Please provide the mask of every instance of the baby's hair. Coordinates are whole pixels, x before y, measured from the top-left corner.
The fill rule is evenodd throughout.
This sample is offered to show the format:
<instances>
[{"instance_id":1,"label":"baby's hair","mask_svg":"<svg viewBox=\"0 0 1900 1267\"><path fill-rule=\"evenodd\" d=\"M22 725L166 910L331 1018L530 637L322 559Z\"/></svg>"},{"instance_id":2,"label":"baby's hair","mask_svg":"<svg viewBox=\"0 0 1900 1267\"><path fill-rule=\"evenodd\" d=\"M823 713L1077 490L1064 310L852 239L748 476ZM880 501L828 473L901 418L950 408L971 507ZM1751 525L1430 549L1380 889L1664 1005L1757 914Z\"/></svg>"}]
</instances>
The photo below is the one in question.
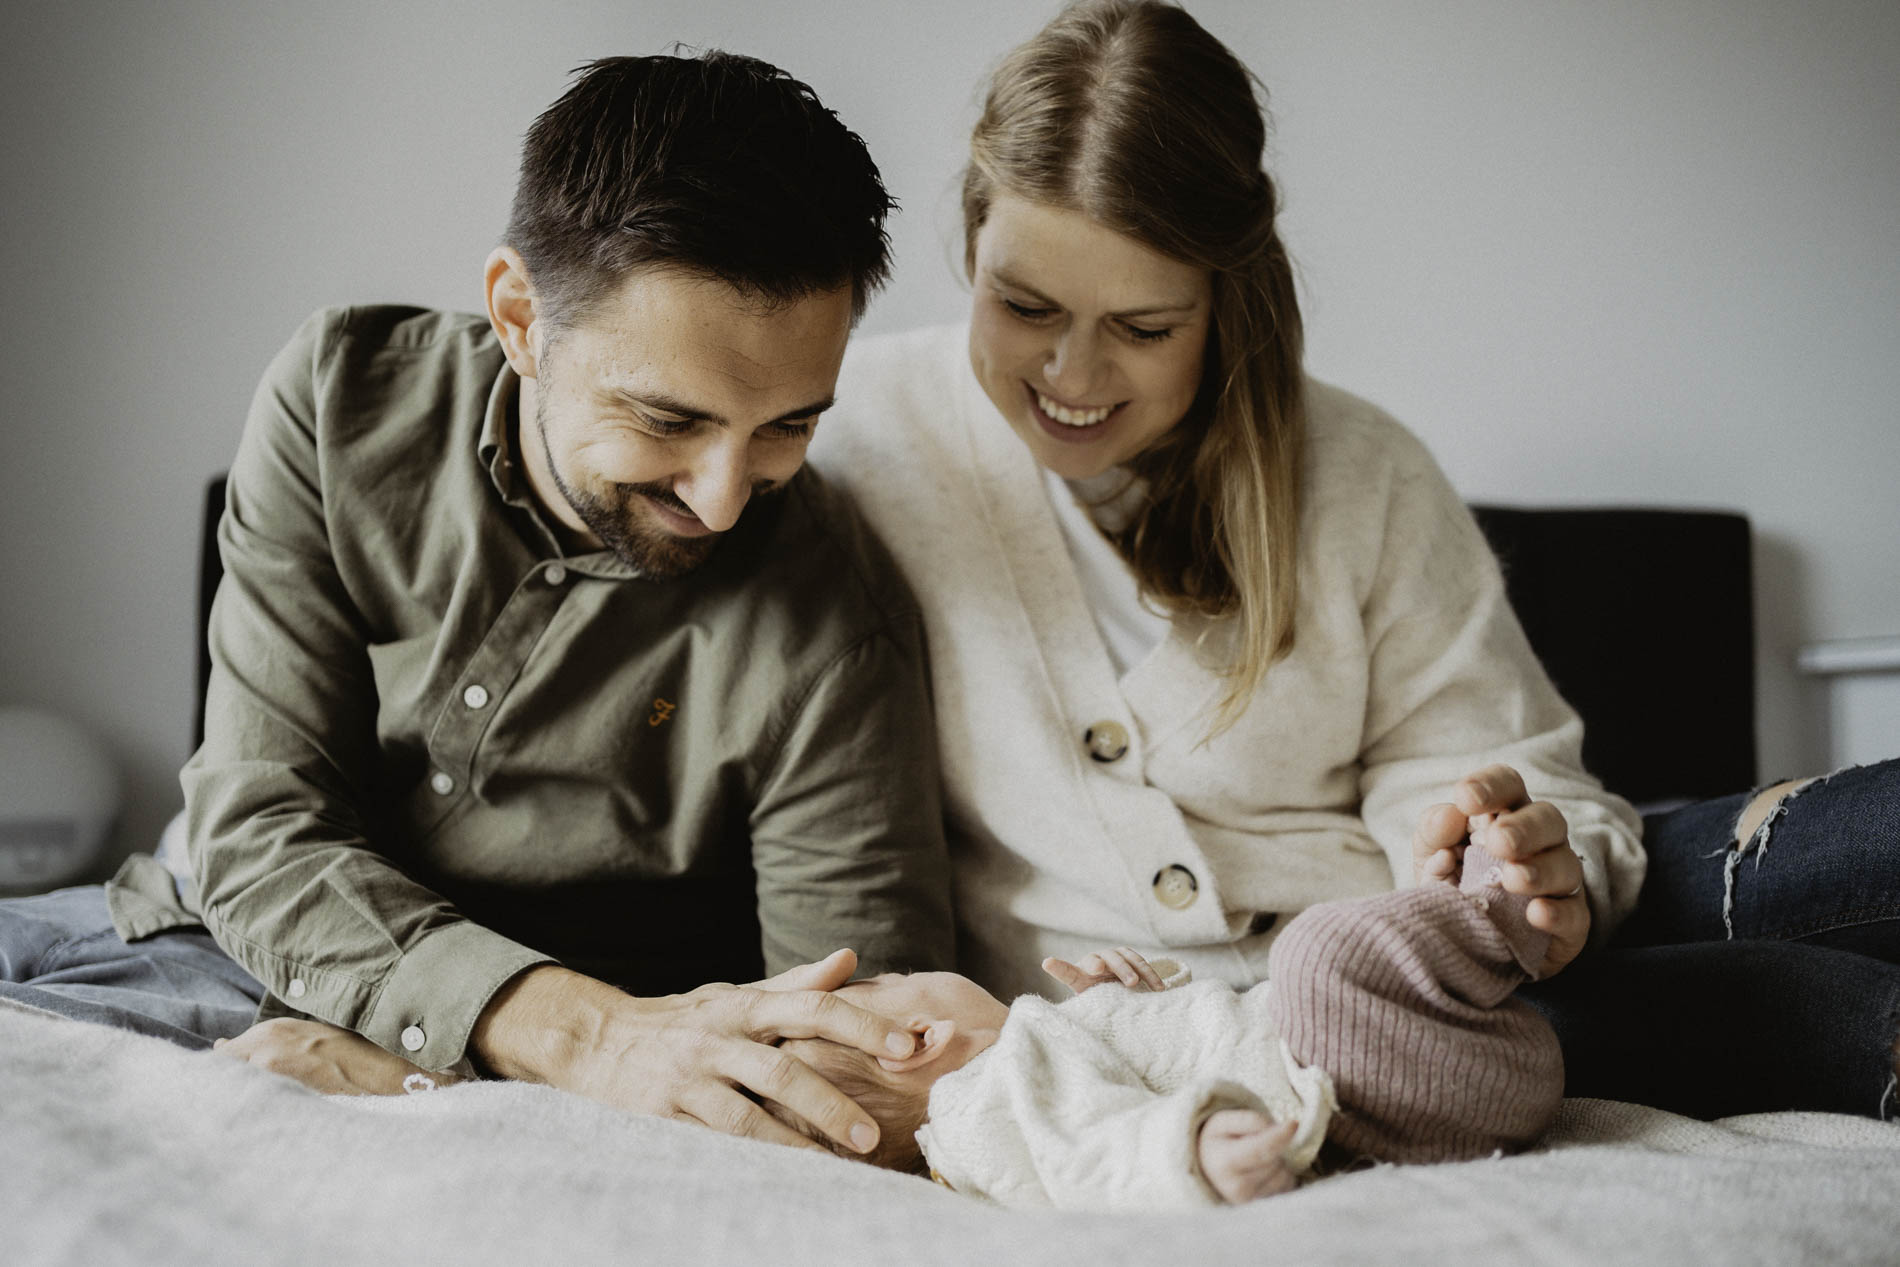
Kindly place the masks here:
<instances>
[{"instance_id":1,"label":"baby's hair","mask_svg":"<svg viewBox=\"0 0 1900 1267\"><path fill-rule=\"evenodd\" d=\"M788 1053L800 1059L873 1117L880 1130L880 1141L869 1154L860 1154L820 1134L816 1129L771 1101L763 1105L773 1116L842 1157L908 1173L924 1173L926 1166L915 1133L927 1117L929 1085L913 1085L884 1070L873 1058L853 1048L823 1038L785 1040L780 1046Z\"/></svg>"}]
</instances>

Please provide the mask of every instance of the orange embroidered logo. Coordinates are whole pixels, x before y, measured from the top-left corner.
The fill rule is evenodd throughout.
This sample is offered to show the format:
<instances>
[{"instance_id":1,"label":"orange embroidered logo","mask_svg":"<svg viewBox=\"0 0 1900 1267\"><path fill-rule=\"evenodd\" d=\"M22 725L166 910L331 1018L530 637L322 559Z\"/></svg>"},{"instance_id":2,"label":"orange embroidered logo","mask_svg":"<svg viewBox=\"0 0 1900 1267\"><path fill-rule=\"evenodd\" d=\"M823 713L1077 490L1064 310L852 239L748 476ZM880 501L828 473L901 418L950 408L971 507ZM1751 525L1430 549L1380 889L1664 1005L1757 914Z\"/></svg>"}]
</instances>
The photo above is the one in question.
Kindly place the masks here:
<instances>
[{"instance_id":1,"label":"orange embroidered logo","mask_svg":"<svg viewBox=\"0 0 1900 1267\"><path fill-rule=\"evenodd\" d=\"M648 720L650 727L657 727L671 719L673 714L676 710L676 705L662 698L656 698L653 702L653 711Z\"/></svg>"}]
</instances>

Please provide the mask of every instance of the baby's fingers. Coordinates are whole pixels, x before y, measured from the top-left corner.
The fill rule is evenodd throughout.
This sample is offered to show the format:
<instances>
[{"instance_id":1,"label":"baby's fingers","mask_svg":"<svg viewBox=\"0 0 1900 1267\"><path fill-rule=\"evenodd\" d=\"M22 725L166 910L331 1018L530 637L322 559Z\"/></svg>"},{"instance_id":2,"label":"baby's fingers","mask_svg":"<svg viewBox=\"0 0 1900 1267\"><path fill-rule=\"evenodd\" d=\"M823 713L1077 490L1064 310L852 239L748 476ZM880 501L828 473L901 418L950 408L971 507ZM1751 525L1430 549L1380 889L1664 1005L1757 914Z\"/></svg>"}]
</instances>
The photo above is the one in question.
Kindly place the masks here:
<instances>
[{"instance_id":1,"label":"baby's fingers","mask_svg":"<svg viewBox=\"0 0 1900 1267\"><path fill-rule=\"evenodd\" d=\"M1093 986L1114 979L1101 968L1099 956L1091 955L1083 960L1082 966L1052 956L1045 959L1041 965L1045 972L1062 984L1079 994ZM1097 966L1094 972L1088 971L1085 967L1093 961Z\"/></svg>"},{"instance_id":2,"label":"baby's fingers","mask_svg":"<svg viewBox=\"0 0 1900 1267\"><path fill-rule=\"evenodd\" d=\"M1116 952L1134 973L1137 980L1131 981L1124 977L1120 978L1130 988L1159 992L1166 989L1162 978L1143 956L1131 948L1125 946L1117 948Z\"/></svg>"}]
</instances>

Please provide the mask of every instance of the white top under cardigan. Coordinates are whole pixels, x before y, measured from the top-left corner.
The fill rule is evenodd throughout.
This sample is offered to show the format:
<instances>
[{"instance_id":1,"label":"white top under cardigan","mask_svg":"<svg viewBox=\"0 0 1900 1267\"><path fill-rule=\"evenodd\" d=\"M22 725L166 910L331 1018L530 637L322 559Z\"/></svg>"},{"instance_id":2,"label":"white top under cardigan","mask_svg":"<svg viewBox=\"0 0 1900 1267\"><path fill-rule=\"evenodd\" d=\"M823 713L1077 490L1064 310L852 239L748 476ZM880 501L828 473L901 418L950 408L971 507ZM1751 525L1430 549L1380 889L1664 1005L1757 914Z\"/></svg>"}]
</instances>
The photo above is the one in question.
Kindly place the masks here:
<instances>
[{"instance_id":1,"label":"white top under cardigan","mask_svg":"<svg viewBox=\"0 0 1900 1267\"><path fill-rule=\"evenodd\" d=\"M1197 1142L1202 1122L1221 1108L1250 1108L1299 1125L1283 1155L1297 1176L1307 1177L1338 1105L1331 1078L1294 1060L1268 1021L1268 983L1240 993L1215 983L1183 984L1159 994L1129 990L1115 983L1101 984L1060 1005L1029 995L1016 1000L995 1044L935 1084L918 1140L933 1172L953 1189L1010 1206L1147 1212L1222 1204L1198 1167ZM1152 965L1166 976L1175 966L1164 959Z\"/></svg>"},{"instance_id":2,"label":"white top under cardigan","mask_svg":"<svg viewBox=\"0 0 1900 1267\"><path fill-rule=\"evenodd\" d=\"M1002 996L1054 989L1038 963L1121 943L1178 960L1198 978L1243 986L1264 978L1267 947L1284 916L1312 904L1412 883L1411 835L1420 813L1466 774L1499 760L1519 769L1534 797L1555 802L1570 824L1599 938L1632 907L1644 872L1637 815L1581 769L1581 722L1550 685L1508 605L1496 563L1467 510L1418 441L1379 409L1333 387L1310 381L1295 641L1234 727L1208 738L1233 621L1177 617L1166 640L1126 674L1118 674L1092 616L1034 460L973 379L963 326L855 341L811 453L824 475L848 488L906 572L925 614L955 879L963 970ZM1092 759L1083 736L1101 721L1126 728L1127 752L1107 764Z\"/></svg>"}]
</instances>

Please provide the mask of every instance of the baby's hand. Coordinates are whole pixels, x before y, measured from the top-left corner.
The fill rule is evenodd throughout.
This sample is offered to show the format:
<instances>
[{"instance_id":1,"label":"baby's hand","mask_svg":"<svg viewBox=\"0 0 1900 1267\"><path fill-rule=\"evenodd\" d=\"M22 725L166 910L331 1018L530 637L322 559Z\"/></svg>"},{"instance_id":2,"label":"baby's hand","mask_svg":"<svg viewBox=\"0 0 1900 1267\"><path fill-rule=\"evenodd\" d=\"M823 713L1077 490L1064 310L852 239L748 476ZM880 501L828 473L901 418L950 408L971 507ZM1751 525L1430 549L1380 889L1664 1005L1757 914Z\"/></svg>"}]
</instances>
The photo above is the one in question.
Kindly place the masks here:
<instances>
[{"instance_id":1,"label":"baby's hand","mask_svg":"<svg viewBox=\"0 0 1900 1267\"><path fill-rule=\"evenodd\" d=\"M1289 1191L1296 1186L1296 1177L1282 1155L1295 1134L1295 1122L1275 1123L1264 1114L1252 1109L1224 1109L1209 1116L1203 1124L1197 1142L1197 1153L1202 1173L1218 1195L1230 1205Z\"/></svg>"},{"instance_id":2,"label":"baby's hand","mask_svg":"<svg viewBox=\"0 0 1900 1267\"><path fill-rule=\"evenodd\" d=\"M1166 988L1160 976L1139 953L1127 947L1119 947L1089 954L1077 965L1052 956L1044 960L1042 966L1047 973L1078 994L1096 985L1117 981L1131 990L1161 991Z\"/></svg>"}]
</instances>

